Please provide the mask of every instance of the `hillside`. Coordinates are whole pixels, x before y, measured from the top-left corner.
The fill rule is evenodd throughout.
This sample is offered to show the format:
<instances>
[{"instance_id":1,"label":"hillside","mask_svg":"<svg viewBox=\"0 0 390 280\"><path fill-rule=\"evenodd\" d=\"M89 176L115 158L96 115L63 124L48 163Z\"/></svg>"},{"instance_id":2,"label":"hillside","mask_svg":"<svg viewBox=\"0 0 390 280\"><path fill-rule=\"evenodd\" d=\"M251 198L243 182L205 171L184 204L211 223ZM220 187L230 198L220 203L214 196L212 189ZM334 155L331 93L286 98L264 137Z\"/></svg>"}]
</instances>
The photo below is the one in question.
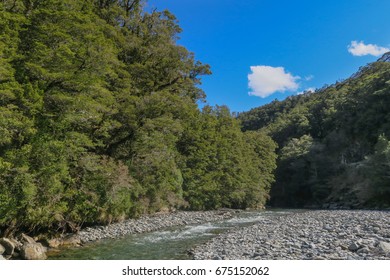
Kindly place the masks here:
<instances>
[{"instance_id":1,"label":"hillside","mask_svg":"<svg viewBox=\"0 0 390 280\"><path fill-rule=\"evenodd\" d=\"M270 204L274 206L295 207L348 207L352 208L369 207L390 207L390 52L377 61L359 69L359 71L348 79L320 89L313 93L289 97L283 101L276 101L261 107L255 108L239 115L243 131L261 131L272 137L279 144L276 177L276 181L272 187Z\"/></svg>"}]
</instances>

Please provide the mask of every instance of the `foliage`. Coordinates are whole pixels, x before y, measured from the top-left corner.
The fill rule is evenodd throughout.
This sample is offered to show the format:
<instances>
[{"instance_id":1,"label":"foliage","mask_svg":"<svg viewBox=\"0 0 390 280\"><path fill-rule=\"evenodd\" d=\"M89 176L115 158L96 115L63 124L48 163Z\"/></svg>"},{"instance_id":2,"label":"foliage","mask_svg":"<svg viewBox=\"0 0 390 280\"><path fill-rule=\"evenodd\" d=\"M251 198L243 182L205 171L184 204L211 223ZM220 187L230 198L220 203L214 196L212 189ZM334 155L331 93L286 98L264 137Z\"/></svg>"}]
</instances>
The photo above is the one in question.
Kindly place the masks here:
<instances>
[{"instance_id":1,"label":"foliage","mask_svg":"<svg viewBox=\"0 0 390 280\"><path fill-rule=\"evenodd\" d=\"M193 209L209 209L217 207L250 208L263 207L268 197L270 184L272 183L276 157L274 151L276 147L274 142L267 136L260 133L251 132L243 135L240 129L239 122L231 117L228 108L223 106L214 108L206 106L196 119L185 131L182 139L179 143L180 151L187 157L183 171L184 183L183 187L185 196Z\"/></svg>"},{"instance_id":2,"label":"foliage","mask_svg":"<svg viewBox=\"0 0 390 280\"><path fill-rule=\"evenodd\" d=\"M195 60L194 54L175 43L181 30L175 17L168 11L143 11L144 1L51 0L43 1L5 0L0 2L0 228L5 235L22 230L33 232L46 231L75 231L85 224L108 223L147 213L175 208L210 209L221 207L262 207L267 199L275 165L275 143L263 133L241 132L239 123L225 107L198 109L198 101L204 100L205 95L199 87L202 75L210 74L209 66Z\"/></svg>"}]
</instances>

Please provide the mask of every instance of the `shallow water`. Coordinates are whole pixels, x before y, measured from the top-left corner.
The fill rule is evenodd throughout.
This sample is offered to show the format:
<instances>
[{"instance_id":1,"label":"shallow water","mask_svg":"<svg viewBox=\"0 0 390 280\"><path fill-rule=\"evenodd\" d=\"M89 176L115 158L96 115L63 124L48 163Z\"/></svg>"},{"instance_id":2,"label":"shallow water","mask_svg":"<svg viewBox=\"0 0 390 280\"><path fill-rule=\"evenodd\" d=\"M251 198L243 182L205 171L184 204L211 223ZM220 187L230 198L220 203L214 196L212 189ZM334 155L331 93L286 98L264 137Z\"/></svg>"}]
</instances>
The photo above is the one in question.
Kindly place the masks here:
<instances>
[{"instance_id":1,"label":"shallow water","mask_svg":"<svg viewBox=\"0 0 390 280\"><path fill-rule=\"evenodd\" d=\"M103 260L148 260L191 259L188 250L197 245L204 243L217 235L232 228L248 226L257 222L265 217L274 216L287 215L296 212L296 210L269 210L265 211L247 211L239 213L231 219L226 220L195 225L176 227L149 233L128 235L118 239L109 239L87 244L83 247L66 249L58 251L51 251L49 254L49 259L57 259L80 260L90 259Z\"/></svg>"}]
</instances>

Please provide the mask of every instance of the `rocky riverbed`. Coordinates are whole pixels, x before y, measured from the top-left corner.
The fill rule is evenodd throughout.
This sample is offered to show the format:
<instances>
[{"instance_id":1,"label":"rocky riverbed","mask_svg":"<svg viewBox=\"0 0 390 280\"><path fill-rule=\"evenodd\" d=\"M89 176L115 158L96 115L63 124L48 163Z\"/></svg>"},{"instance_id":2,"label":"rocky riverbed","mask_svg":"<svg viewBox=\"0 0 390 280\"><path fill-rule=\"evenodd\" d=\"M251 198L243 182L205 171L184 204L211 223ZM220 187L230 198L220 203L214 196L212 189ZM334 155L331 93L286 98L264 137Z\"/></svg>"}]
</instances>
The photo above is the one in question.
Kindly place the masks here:
<instances>
[{"instance_id":1,"label":"rocky riverbed","mask_svg":"<svg viewBox=\"0 0 390 280\"><path fill-rule=\"evenodd\" d=\"M104 226L87 227L76 234L72 234L49 240L40 240L37 243L37 238L33 238L23 234L14 238L0 238L0 260L7 259L47 259L46 253L47 249L54 249L62 246L71 247L78 246L86 243L110 238L112 239L121 237L125 235L150 232L161 230L167 228L178 226L200 224L232 218L235 212L234 210L225 209L223 210L196 212L187 212L181 211L169 213L161 213L144 216L138 219L129 219L123 222L113 224Z\"/></svg>"},{"instance_id":2,"label":"rocky riverbed","mask_svg":"<svg viewBox=\"0 0 390 280\"><path fill-rule=\"evenodd\" d=\"M205 244L194 248L192 252L194 259L269 259L282 260L297 259L301 260L314 259L348 260L379 259L390 259L390 211L381 211L321 210L316 211L309 211L277 217L265 217L254 225L247 227L234 229L218 236Z\"/></svg>"},{"instance_id":3,"label":"rocky riverbed","mask_svg":"<svg viewBox=\"0 0 390 280\"><path fill-rule=\"evenodd\" d=\"M102 226L85 228L72 238L79 239L81 243L93 242L101 239L116 238L126 235L131 234L151 232L170 227L197 224L199 224L232 218L234 214L234 210L223 210L196 212L189 212L180 211L171 213L157 214L142 217L138 219L130 219L120 223L117 223L106 226Z\"/></svg>"}]
</instances>

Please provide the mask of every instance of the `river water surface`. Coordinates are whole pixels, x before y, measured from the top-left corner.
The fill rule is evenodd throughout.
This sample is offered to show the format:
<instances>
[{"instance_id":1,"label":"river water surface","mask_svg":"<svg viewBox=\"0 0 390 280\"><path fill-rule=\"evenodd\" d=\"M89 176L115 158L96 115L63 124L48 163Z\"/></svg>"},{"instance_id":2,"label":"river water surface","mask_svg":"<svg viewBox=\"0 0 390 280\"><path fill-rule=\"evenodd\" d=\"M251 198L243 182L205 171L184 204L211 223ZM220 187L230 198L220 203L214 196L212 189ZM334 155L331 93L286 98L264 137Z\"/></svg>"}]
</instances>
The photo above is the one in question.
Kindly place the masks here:
<instances>
[{"instance_id":1,"label":"river water surface","mask_svg":"<svg viewBox=\"0 0 390 280\"><path fill-rule=\"evenodd\" d=\"M128 235L118 239L109 239L87 244L81 247L65 249L58 251L51 251L48 259L88 260L86 259L107 260L169 260L192 259L188 252L190 249L207 241L219 234L232 228L249 226L264 218L264 217L286 215L296 212L295 210L268 210L266 211L245 211L239 213L231 219L220 221L201 224L176 227L149 233L137 234Z\"/></svg>"}]
</instances>

